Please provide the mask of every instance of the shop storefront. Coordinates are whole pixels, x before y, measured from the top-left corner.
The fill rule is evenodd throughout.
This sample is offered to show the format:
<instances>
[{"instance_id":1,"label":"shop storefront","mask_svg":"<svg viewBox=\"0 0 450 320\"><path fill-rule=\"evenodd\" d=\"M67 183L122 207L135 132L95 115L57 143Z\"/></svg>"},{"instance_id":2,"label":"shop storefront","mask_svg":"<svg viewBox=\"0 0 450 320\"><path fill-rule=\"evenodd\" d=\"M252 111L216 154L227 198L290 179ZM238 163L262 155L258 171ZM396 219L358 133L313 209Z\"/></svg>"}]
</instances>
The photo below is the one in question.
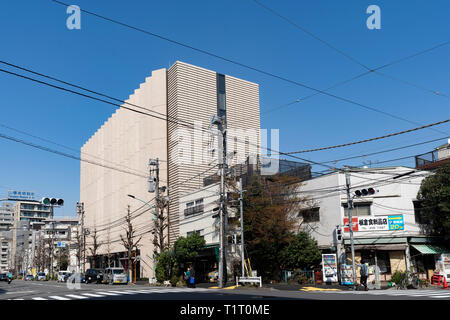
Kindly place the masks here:
<instances>
[{"instance_id":1,"label":"shop storefront","mask_svg":"<svg viewBox=\"0 0 450 320\"><path fill-rule=\"evenodd\" d=\"M369 272L368 283L383 285L390 281L395 271L404 272L408 270L417 274L420 279L430 280L436 267L436 262L441 254L449 251L439 244L438 239L425 237L411 237L383 238L379 238L358 238L354 239L355 256L355 263L358 264L363 260L369 265ZM351 265L350 241L347 238L344 243L346 254L345 264ZM357 277L360 278L359 269L357 267Z\"/></svg>"}]
</instances>

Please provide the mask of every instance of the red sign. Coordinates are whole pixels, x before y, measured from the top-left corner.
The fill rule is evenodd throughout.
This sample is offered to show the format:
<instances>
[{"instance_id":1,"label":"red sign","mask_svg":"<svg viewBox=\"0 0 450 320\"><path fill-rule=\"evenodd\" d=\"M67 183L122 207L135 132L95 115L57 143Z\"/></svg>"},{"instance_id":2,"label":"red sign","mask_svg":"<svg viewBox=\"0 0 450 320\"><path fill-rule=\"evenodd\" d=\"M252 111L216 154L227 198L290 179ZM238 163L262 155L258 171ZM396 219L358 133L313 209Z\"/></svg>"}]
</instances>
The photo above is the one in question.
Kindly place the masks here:
<instances>
[{"instance_id":1,"label":"red sign","mask_svg":"<svg viewBox=\"0 0 450 320\"><path fill-rule=\"evenodd\" d=\"M358 218L356 217L352 217L352 228L354 232L357 232L359 228ZM349 218L344 218L344 232L349 232Z\"/></svg>"}]
</instances>

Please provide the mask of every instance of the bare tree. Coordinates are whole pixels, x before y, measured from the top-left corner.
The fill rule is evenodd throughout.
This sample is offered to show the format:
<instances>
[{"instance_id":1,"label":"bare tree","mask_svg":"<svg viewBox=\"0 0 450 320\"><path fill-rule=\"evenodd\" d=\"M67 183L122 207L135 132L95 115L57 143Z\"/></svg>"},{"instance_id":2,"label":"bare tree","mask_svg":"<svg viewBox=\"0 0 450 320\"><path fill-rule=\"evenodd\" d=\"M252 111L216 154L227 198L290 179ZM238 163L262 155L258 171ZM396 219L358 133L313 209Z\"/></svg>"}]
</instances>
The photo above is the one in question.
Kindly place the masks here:
<instances>
[{"instance_id":1,"label":"bare tree","mask_svg":"<svg viewBox=\"0 0 450 320\"><path fill-rule=\"evenodd\" d=\"M132 219L131 214L130 207L128 204L127 210L127 214L125 218L126 224L127 222L127 227L124 229L126 233L126 237L120 235L121 240L126 250L127 254L127 273L131 282L132 276L130 273L130 269L134 267L137 261L133 256L133 252L137 251L139 243L142 239L142 235L137 241L134 240L135 236L135 231L131 222Z\"/></svg>"},{"instance_id":2,"label":"bare tree","mask_svg":"<svg viewBox=\"0 0 450 320\"><path fill-rule=\"evenodd\" d=\"M106 249L106 253L107 263L108 267L111 267L111 259L112 255L111 250L111 228L109 225L107 230Z\"/></svg>"},{"instance_id":3,"label":"bare tree","mask_svg":"<svg viewBox=\"0 0 450 320\"><path fill-rule=\"evenodd\" d=\"M75 254L77 259L78 265L80 268L80 264L83 258L83 236L79 229L77 228L74 234L74 238L76 249L76 254Z\"/></svg>"},{"instance_id":4,"label":"bare tree","mask_svg":"<svg viewBox=\"0 0 450 320\"><path fill-rule=\"evenodd\" d=\"M90 260L93 262L91 267L96 268L97 259L98 255L98 251L102 244L98 240L98 236L97 231L95 228L93 232L90 236L92 239L92 243L90 247L88 248L91 254L92 259Z\"/></svg>"},{"instance_id":5,"label":"bare tree","mask_svg":"<svg viewBox=\"0 0 450 320\"><path fill-rule=\"evenodd\" d=\"M152 233L154 236L154 240L153 240L155 255L162 253L167 247L166 243L166 239L169 235L165 236L165 231L168 226L167 219L167 215L164 215L164 210L168 208L168 201L166 197L161 197L161 199L156 203L159 208L159 213L156 217L155 223L155 227Z\"/></svg>"}]
</instances>

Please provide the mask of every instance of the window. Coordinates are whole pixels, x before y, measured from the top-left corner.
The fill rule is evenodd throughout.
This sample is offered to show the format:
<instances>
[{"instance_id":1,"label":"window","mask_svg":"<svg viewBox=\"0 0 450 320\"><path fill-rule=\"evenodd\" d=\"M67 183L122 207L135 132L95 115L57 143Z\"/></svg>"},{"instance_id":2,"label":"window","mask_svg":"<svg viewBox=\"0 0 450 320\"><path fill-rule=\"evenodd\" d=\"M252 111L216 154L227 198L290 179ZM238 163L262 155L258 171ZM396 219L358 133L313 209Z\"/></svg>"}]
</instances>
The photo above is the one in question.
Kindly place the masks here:
<instances>
[{"instance_id":1,"label":"window","mask_svg":"<svg viewBox=\"0 0 450 320\"><path fill-rule=\"evenodd\" d=\"M218 116L221 117L226 115L226 105L225 76L222 74L217 74L216 78L217 88L217 106Z\"/></svg>"},{"instance_id":2,"label":"window","mask_svg":"<svg viewBox=\"0 0 450 320\"><path fill-rule=\"evenodd\" d=\"M186 204L186 207L189 208L194 206L194 202L190 202Z\"/></svg>"},{"instance_id":3,"label":"window","mask_svg":"<svg viewBox=\"0 0 450 320\"><path fill-rule=\"evenodd\" d=\"M304 209L300 211L298 216L303 218L303 222L308 223L315 222L319 222L320 220L320 212L319 214L320 208L318 207L314 208L312 208Z\"/></svg>"},{"instance_id":4,"label":"window","mask_svg":"<svg viewBox=\"0 0 450 320\"><path fill-rule=\"evenodd\" d=\"M370 206L371 208L371 203L360 203L356 202L358 203L353 203L352 216L352 217L359 216L370 216L371 214ZM343 204L343 206L345 211L345 215L347 218L348 214L347 204Z\"/></svg>"},{"instance_id":5,"label":"window","mask_svg":"<svg viewBox=\"0 0 450 320\"><path fill-rule=\"evenodd\" d=\"M204 212L203 197L202 199L198 199L194 201L190 202L186 204L186 208L184 211L185 216L192 215L198 213L202 213ZM195 207L194 205L195 203Z\"/></svg>"},{"instance_id":6,"label":"window","mask_svg":"<svg viewBox=\"0 0 450 320\"><path fill-rule=\"evenodd\" d=\"M202 237L202 238L204 237L200 235L202 234L204 230L203 229L201 230L196 230L188 232L187 233L187 237L188 237L193 234L196 233Z\"/></svg>"}]
</instances>

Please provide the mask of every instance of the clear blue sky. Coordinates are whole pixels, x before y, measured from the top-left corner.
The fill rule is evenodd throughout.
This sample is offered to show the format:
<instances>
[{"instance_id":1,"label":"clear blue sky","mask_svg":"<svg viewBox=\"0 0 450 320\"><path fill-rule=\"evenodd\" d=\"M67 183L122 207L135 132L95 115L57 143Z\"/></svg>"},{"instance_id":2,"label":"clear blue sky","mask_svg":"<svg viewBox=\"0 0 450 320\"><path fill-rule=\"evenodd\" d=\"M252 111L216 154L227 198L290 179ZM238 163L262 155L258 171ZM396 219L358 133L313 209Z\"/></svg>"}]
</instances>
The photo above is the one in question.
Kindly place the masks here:
<instances>
[{"instance_id":1,"label":"clear blue sky","mask_svg":"<svg viewBox=\"0 0 450 320\"><path fill-rule=\"evenodd\" d=\"M166 67L179 60L258 83L260 87L261 128L280 128L281 151L293 151L343 143L411 128L415 126L326 96L318 96L265 115L265 111L314 93L308 90L198 53L82 13L81 30L67 30L66 25L66 8L49 0L1 1L0 6L1 59L125 99L155 69ZM311 86L322 89L362 73L364 69L249 0L219 1L142 1L70 0L70 4L137 26L173 39ZM265 4L370 67L379 66L450 40L449 26L450 2L445 0L425 1L340 1L330 0L308 1L266 1ZM1 112L0 123L79 149L114 110L109 106L0 73ZM13 188L35 192L40 196L56 196L66 199L66 206L58 211L58 215L74 215L76 202L79 197L79 162L5 140L0 139L0 197ZM331 91L335 94L423 124L449 118L449 99L374 74L370 74ZM388 74L449 95L450 45L382 70ZM331 151L322 151L301 156L316 161L324 161L438 138L445 136L430 129L393 138ZM442 140L431 144L344 162L349 165L361 165L363 160L381 161L426 152L446 141ZM376 3L381 9L381 30L369 30L366 26L366 7ZM0 127L1 133L18 137L64 151L60 148ZM413 159L388 164L413 166ZM449 124L436 127L442 131L450 132Z\"/></svg>"}]
</instances>

